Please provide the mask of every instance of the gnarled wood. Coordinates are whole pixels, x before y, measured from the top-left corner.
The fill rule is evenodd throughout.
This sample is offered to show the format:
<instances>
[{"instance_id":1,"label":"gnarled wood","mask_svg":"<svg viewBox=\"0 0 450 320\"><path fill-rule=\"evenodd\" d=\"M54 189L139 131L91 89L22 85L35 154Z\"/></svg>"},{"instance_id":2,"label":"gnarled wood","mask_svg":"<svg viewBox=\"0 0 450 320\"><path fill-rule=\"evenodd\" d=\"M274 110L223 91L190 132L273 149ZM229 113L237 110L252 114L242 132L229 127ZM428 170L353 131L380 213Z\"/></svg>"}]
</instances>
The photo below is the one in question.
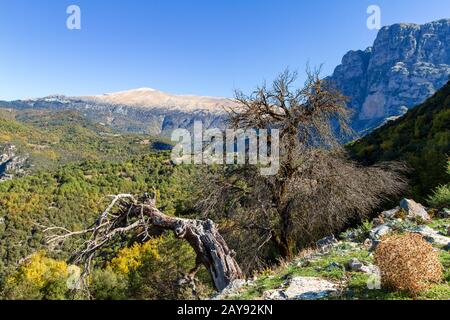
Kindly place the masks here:
<instances>
[{"instance_id":1,"label":"gnarled wood","mask_svg":"<svg viewBox=\"0 0 450 320\"><path fill-rule=\"evenodd\" d=\"M64 228L56 227L46 228L45 232L55 232L48 237L48 243L62 242L72 236L77 236L85 234L91 234L89 238L75 255L74 261L78 263L84 263L86 271L90 269L91 261L97 252L108 245L115 236L130 232L136 232L146 240L149 236L149 228L173 231L177 238L183 239L189 243L196 253L196 267L186 276L192 280L200 265L204 265L211 275L215 288L220 291L229 285L232 281L243 277L242 272L234 257L234 251L230 250L223 238L218 231L213 221L209 220L204 221L198 220L179 218L166 215L156 208L154 199L150 199L145 195L139 202L131 195L124 194L114 196L113 201L101 215L95 225L83 231L72 232ZM114 207L118 207L117 212L110 213Z\"/></svg>"}]
</instances>

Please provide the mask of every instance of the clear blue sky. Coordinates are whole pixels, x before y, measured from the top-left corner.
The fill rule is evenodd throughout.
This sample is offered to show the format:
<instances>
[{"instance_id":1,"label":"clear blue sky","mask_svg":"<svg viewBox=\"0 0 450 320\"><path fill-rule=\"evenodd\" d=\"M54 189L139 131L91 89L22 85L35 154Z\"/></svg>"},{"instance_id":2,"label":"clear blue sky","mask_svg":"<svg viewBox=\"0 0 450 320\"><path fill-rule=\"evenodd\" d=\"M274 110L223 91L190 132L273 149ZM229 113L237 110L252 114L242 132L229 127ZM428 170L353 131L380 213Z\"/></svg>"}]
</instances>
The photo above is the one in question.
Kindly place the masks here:
<instances>
[{"instance_id":1,"label":"clear blue sky","mask_svg":"<svg viewBox=\"0 0 450 320\"><path fill-rule=\"evenodd\" d=\"M76 0L0 0L0 99L12 99L43 96L56 93L71 95L97 94L140 87L150 87L173 93L226 96L231 96L235 87L248 91L264 80L270 80L287 66L301 71L308 61L313 65L324 63L324 75L329 74L340 61L344 53L351 49L363 49L372 44L377 32L366 28L366 9L371 3L381 6L383 25L401 22L422 23L448 17L450 13L450 0L444 0L262 0ZM68 30L66 26L66 8L72 4L80 6L82 15L82 30Z\"/></svg>"}]
</instances>

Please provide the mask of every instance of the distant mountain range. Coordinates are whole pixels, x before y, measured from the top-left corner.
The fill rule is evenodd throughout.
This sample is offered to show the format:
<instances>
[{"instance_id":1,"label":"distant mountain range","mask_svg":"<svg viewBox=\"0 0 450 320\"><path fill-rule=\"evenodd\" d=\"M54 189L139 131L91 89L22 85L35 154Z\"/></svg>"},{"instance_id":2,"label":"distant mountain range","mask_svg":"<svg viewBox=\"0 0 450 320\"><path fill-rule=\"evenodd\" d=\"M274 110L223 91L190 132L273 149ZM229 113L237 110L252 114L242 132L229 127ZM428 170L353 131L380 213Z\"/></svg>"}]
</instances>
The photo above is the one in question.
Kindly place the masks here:
<instances>
[{"instance_id":1,"label":"distant mountain range","mask_svg":"<svg viewBox=\"0 0 450 320\"><path fill-rule=\"evenodd\" d=\"M352 126L357 133L366 134L387 121L402 115L409 109L427 99L446 83L450 75L450 18L422 25L412 24L397 24L381 29L373 46L363 51L350 51L343 58L342 62L328 79L349 98L348 104L354 111ZM96 96L70 97L59 95L42 98L9 102L0 102L0 106L21 109L30 109L70 110L79 112L91 121L109 126L124 132L168 136L174 128L191 128L196 120L202 121L205 127L222 127L226 109L234 106L234 101L224 98L174 95L147 88L142 88Z\"/></svg>"},{"instance_id":2,"label":"distant mountain range","mask_svg":"<svg viewBox=\"0 0 450 320\"><path fill-rule=\"evenodd\" d=\"M345 95L350 98L348 104L354 111L353 128L359 133L368 133L388 119L393 119L404 114L407 110L421 103L431 96L449 80L450 72L450 18L421 25L413 24L397 24L381 28L373 45L365 50L351 51L344 56L341 64L335 70L332 76L328 78Z\"/></svg>"},{"instance_id":3,"label":"distant mountain range","mask_svg":"<svg viewBox=\"0 0 450 320\"><path fill-rule=\"evenodd\" d=\"M18 109L36 109L67 110L76 111L84 115L88 120L107 125L122 132L135 133L143 133L153 135L168 135L175 128L191 128L196 120L202 121L206 127L223 126L223 121L226 108L232 107L235 103L229 99L223 98L181 95L174 95L148 88L138 89L95 96L75 97L69 97L62 95L55 95L42 98L7 102L0 102L0 106Z\"/></svg>"}]
</instances>

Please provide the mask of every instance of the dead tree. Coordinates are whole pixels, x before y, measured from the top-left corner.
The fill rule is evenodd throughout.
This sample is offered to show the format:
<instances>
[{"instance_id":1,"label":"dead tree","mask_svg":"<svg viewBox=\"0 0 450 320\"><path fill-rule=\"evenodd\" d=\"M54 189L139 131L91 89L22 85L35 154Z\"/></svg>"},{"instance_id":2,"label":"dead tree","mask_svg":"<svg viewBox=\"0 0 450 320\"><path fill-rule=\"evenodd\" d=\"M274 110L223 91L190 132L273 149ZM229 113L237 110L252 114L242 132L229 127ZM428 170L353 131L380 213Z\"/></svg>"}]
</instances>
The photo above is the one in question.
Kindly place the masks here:
<instances>
[{"instance_id":1,"label":"dead tree","mask_svg":"<svg viewBox=\"0 0 450 320\"><path fill-rule=\"evenodd\" d=\"M142 241L150 240L152 230L168 230L173 232L177 238L187 241L196 253L196 265L185 278L192 282L201 265L204 265L210 274L215 288L220 291L226 287L234 280L243 278L243 274L235 258L235 252L228 247L212 220L198 220L179 218L166 215L156 208L155 200L146 196L138 200L130 194L121 194L119 195L111 196L113 200L100 216L95 224L88 229L74 232L62 227L49 227L44 230L48 235L47 240L48 244L60 244L70 237L88 235L88 239L83 244L72 259L74 263L83 265L84 275L88 274L92 267L93 258L104 248L113 243L115 237L133 232Z\"/></svg>"}]
</instances>

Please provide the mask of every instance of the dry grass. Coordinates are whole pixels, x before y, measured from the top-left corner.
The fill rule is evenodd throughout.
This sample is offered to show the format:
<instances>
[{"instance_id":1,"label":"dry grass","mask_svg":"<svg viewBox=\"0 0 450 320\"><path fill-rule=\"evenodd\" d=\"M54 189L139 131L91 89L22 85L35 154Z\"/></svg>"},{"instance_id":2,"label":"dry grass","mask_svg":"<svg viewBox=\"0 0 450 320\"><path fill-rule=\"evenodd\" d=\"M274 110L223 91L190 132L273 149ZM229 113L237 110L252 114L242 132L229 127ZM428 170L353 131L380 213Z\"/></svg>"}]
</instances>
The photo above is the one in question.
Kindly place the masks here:
<instances>
[{"instance_id":1,"label":"dry grass","mask_svg":"<svg viewBox=\"0 0 450 320\"><path fill-rule=\"evenodd\" d=\"M375 264L380 268L382 285L388 289L408 292L414 295L418 294L429 288L432 284L441 282L443 276L443 272L438 253L434 251L432 245L425 241L420 234L407 233L402 235L395 235L384 238L377 248L374 257Z\"/></svg>"}]
</instances>

